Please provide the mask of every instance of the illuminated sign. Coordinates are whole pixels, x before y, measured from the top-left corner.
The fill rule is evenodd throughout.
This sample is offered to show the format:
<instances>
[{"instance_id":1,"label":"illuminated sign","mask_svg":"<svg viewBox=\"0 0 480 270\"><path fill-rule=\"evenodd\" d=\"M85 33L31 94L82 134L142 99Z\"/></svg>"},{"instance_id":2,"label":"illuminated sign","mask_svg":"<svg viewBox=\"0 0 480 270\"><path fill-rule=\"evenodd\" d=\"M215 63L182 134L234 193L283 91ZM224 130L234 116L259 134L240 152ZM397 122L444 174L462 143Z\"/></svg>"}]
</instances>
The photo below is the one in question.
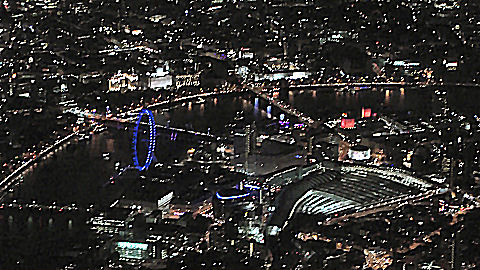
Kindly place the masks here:
<instances>
[{"instance_id":1,"label":"illuminated sign","mask_svg":"<svg viewBox=\"0 0 480 270\"><path fill-rule=\"evenodd\" d=\"M447 63L446 66L447 68L452 67L457 67L458 65L458 63L456 62L450 62L452 63Z\"/></svg>"},{"instance_id":2,"label":"illuminated sign","mask_svg":"<svg viewBox=\"0 0 480 270\"><path fill-rule=\"evenodd\" d=\"M409 67L414 66L419 66L420 64L421 63L413 62L406 62L408 61L396 60L398 61L394 61L393 64L395 66Z\"/></svg>"},{"instance_id":3,"label":"illuminated sign","mask_svg":"<svg viewBox=\"0 0 480 270\"><path fill-rule=\"evenodd\" d=\"M457 70L458 64L457 62L449 62L451 63L446 63L446 65L445 65L447 69L447 70L452 71Z\"/></svg>"},{"instance_id":4,"label":"illuminated sign","mask_svg":"<svg viewBox=\"0 0 480 270\"><path fill-rule=\"evenodd\" d=\"M341 120L341 128L344 129L354 128L355 126L355 119L349 119L345 118Z\"/></svg>"},{"instance_id":5,"label":"illuminated sign","mask_svg":"<svg viewBox=\"0 0 480 270\"><path fill-rule=\"evenodd\" d=\"M362 108L362 118L366 118L371 117L372 113L371 112L371 108Z\"/></svg>"}]
</instances>

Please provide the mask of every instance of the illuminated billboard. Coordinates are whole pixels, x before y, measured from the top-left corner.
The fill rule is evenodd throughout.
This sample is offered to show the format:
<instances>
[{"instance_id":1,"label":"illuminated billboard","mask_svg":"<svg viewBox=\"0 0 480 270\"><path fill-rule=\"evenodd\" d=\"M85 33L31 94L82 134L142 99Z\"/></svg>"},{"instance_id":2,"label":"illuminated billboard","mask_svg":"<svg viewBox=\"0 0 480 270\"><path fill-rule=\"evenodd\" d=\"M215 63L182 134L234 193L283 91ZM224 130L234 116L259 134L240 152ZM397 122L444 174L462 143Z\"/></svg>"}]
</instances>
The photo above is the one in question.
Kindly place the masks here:
<instances>
[{"instance_id":1,"label":"illuminated billboard","mask_svg":"<svg viewBox=\"0 0 480 270\"><path fill-rule=\"evenodd\" d=\"M344 129L354 128L355 126L355 119L351 119L343 118L341 121L341 128Z\"/></svg>"},{"instance_id":2,"label":"illuminated billboard","mask_svg":"<svg viewBox=\"0 0 480 270\"><path fill-rule=\"evenodd\" d=\"M371 112L371 108L362 108L362 118L367 118L371 117L372 113Z\"/></svg>"}]
</instances>

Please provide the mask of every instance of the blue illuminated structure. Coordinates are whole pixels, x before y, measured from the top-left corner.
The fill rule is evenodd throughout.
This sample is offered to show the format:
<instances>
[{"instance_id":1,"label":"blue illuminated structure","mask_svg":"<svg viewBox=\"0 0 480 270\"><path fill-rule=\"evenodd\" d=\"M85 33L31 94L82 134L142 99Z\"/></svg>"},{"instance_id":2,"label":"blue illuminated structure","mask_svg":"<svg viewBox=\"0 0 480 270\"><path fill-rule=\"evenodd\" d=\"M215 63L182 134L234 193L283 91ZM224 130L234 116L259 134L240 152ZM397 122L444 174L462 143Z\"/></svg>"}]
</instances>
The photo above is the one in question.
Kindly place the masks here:
<instances>
[{"instance_id":1,"label":"blue illuminated structure","mask_svg":"<svg viewBox=\"0 0 480 270\"><path fill-rule=\"evenodd\" d=\"M217 191L216 195L218 199L225 200L230 200L237 199L249 196L250 194L251 193L247 193L233 196L221 196Z\"/></svg>"},{"instance_id":2,"label":"blue illuminated structure","mask_svg":"<svg viewBox=\"0 0 480 270\"><path fill-rule=\"evenodd\" d=\"M244 187L247 188L257 190L261 189L260 188L260 187L255 185L245 184Z\"/></svg>"},{"instance_id":3,"label":"blue illuminated structure","mask_svg":"<svg viewBox=\"0 0 480 270\"><path fill-rule=\"evenodd\" d=\"M139 114L138 119L135 126L133 140L133 145L134 157L133 159L135 168L136 168L140 171L147 169L150 165L153 159L156 142L156 129L153 115L151 111L146 109L142 109ZM149 138L147 141L148 146L147 155L145 162L143 165L140 164L138 158L137 146L138 136L138 130L141 123L142 116L146 114L148 116Z\"/></svg>"}]
</instances>

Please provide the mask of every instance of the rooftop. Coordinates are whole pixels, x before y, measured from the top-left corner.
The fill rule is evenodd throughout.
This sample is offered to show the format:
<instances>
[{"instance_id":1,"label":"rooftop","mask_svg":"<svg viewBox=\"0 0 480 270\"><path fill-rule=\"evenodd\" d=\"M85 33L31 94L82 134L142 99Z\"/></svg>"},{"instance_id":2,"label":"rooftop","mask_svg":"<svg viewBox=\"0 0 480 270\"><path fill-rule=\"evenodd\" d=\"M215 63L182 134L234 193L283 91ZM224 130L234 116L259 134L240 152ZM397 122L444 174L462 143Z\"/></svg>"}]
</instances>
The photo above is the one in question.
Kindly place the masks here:
<instances>
[{"instance_id":1,"label":"rooftop","mask_svg":"<svg viewBox=\"0 0 480 270\"><path fill-rule=\"evenodd\" d=\"M276 209L270 221L270 225L282 227L297 213L313 215L320 215L326 218L334 215L351 213L364 210L375 205L387 204L392 201L420 194L430 189L432 185L414 177L405 172L383 168L356 166L344 166L338 169L312 172L301 181L288 185L276 199Z\"/></svg>"}]
</instances>

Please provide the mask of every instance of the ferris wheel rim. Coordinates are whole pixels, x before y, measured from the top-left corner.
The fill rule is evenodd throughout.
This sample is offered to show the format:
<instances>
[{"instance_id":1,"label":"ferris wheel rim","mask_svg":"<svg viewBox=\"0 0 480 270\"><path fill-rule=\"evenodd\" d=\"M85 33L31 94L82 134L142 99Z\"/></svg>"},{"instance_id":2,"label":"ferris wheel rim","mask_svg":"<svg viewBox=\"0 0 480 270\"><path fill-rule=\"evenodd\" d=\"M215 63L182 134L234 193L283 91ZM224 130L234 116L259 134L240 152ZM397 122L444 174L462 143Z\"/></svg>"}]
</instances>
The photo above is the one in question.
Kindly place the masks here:
<instances>
[{"instance_id":1,"label":"ferris wheel rim","mask_svg":"<svg viewBox=\"0 0 480 270\"><path fill-rule=\"evenodd\" d=\"M134 163L134 167L140 171L147 170L150 165L153 159L156 141L156 129L153 114L150 110L143 109L138 113L138 118L135 125L133 137L133 149L134 155L133 159ZM138 156L137 148L138 138L138 130L141 124L141 120L144 115L148 115L148 126L149 132L148 145L147 156L145 161L143 165L139 163Z\"/></svg>"}]
</instances>

